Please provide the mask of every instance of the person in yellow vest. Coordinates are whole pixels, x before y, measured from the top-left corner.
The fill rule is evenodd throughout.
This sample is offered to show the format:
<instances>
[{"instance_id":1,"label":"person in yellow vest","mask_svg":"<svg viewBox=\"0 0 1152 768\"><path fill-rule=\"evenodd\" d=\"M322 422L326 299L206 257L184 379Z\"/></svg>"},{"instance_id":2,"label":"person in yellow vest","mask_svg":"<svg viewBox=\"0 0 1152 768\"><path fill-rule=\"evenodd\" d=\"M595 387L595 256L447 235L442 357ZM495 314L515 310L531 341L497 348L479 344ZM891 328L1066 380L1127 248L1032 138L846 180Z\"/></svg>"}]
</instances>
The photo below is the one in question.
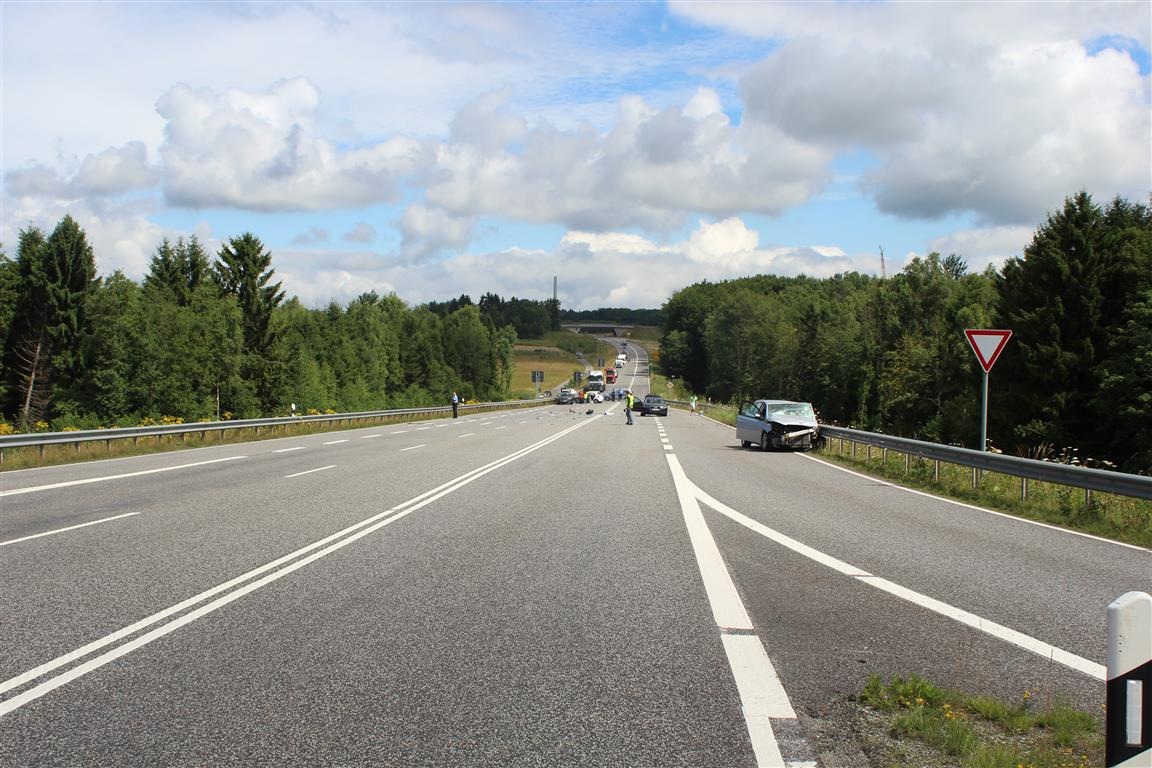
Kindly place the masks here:
<instances>
[{"instance_id":1,"label":"person in yellow vest","mask_svg":"<svg viewBox=\"0 0 1152 768\"><path fill-rule=\"evenodd\" d=\"M635 401L633 395L630 390L626 390L625 401L625 413L628 425L633 425L632 412Z\"/></svg>"}]
</instances>

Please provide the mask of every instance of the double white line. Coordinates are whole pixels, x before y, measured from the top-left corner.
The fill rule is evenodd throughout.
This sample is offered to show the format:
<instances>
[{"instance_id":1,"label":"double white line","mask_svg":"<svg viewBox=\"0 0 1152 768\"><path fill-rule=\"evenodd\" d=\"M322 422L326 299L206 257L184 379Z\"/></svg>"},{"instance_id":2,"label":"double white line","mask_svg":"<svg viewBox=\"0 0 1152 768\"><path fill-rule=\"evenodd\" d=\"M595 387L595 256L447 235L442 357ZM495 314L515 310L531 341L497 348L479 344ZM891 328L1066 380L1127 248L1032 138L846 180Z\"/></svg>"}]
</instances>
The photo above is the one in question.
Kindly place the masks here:
<instances>
[{"instance_id":1,"label":"double white line","mask_svg":"<svg viewBox=\"0 0 1152 768\"><path fill-rule=\"evenodd\" d=\"M0 695L22 687L99 651L103 652L0 702L0 717L59 688L220 608L364 537L459 489L477 479L557 440L592 421L586 420L511 454L458 477L412 499L176 604L1 683ZM151 627L150 631L134 636ZM126 643L116 644L131 637Z\"/></svg>"}]
</instances>

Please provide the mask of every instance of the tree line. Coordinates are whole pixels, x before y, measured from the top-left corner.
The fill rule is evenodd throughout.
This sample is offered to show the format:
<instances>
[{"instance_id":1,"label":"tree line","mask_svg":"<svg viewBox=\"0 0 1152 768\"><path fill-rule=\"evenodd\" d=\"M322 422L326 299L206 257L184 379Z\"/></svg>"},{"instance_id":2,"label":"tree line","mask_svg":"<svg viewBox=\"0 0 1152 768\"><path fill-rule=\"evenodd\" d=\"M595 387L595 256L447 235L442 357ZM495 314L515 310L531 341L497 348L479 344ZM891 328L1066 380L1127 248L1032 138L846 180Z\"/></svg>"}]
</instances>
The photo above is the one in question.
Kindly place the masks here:
<instances>
[{"instance_id":1,"label":"tree line","mask_svg":"<svg viewBox=\"0 0 1152 768\"><path fill-rule=\"evenodd\" d=\"M988 435L994 446L1015 454L1040 456L1077 449L1081 459L1114 464L1128 471L1152 471L1152 213L1149 206L1117 198L1101 207L1085 192L1070 197L1039 226L1022 256L975 275L958 255L918 257L889 280L850 272L826 279L759 276L717 283L701 282L676 292L665 304L659 363L666 374L683 380L691 390L721 403L769 397L811 401L827 422L978 448L982 372L963 333L968 328L1011 329L1012 337L991 374Z\"/></svg>"},{"instance_id":2,"label":"tree line","mask_svg":"<svg viewBox=\"0 0 1152 768\"><path fill-rule=\"evenodd\" d=\"M145 277L139 283L118 272L104 278L97 276L93 251L77 221L66 215L48 236L34 226L21 231L15 260L0 252L0 337L4 342L0 374L0 407L9 429L96 427L166 418L193 421L288 414L294 403L300 412L353 411L443 404L455 390L465 399L492 400L506 397L513 370L513 351L518 332L536 334L555 325L559 310L549 302L507 301L488 293L477 306L465 295L452 306L434 304L410 307L395 295L363 294L348 304L311 309L286 296L275 276L271 254L251 232L229 239L212 258L196 238L165 240L156 248Z\"/></svg>"}]
</instances>

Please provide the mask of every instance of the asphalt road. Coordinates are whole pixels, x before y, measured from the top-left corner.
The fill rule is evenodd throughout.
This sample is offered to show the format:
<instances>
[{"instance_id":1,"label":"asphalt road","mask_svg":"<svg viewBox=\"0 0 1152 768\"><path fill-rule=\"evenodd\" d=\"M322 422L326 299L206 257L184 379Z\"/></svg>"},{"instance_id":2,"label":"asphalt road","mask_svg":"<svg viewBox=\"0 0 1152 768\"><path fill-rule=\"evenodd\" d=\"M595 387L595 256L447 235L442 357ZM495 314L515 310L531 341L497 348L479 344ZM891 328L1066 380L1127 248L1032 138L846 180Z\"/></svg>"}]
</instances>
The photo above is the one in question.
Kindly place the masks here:
<instances>
[{"instance_id":1,"label":"asphalt road","mask_svg":"<svg viewBox=\"0 0 1152 768\"><path fill-rule=\"evenodd\" d=\"M1107 603L1128 590L1152 590L1152 553L1023 522L895 488L801 455L741 450L731 429L681 411L627 425L619 403L594 406L561 406L309 436L0 475L0 766L825 766L863 766L851 729L851 700L870 674L919 674L975 692L1068 701L1100 711ZM646 394L646 362L626 367L621 384Z\"/></svg>"}]
</instances>

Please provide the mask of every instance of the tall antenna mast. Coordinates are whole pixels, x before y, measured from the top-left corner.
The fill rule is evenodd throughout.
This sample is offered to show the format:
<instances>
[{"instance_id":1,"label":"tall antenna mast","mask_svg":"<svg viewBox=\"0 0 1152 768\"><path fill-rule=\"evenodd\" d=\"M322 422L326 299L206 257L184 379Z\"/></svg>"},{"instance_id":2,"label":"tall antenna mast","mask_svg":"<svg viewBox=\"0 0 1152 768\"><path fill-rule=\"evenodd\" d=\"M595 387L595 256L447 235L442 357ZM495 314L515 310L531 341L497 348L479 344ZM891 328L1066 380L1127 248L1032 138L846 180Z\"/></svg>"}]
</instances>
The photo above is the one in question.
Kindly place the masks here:
<instances>
[{"instance_id":1,"label":"tall antenna mast","mask_svg":"<svg viewBox=\"0 0 1152 768\"><path fill-rule=\"evenodd\" d=\"M886 275L885 260L884 253L882 245L879 246L880 260L882 280L886 279Z\"/></svg>"}]
</instances>

